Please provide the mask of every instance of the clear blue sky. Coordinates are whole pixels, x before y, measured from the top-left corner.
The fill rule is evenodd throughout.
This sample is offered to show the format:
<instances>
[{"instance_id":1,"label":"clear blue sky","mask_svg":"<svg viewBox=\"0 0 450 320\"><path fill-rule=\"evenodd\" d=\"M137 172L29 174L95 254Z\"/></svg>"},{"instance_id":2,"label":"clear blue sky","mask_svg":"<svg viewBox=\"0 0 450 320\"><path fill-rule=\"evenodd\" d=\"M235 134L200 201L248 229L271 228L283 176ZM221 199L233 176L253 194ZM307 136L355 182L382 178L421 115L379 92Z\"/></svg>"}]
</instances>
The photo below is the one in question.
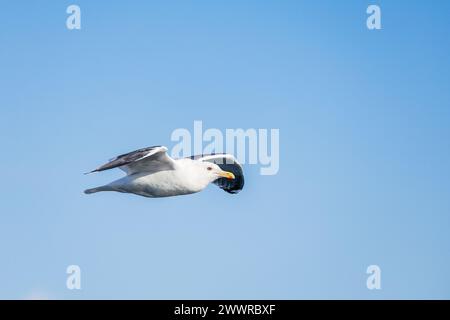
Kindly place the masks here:
<instances>
[{"instance_id":1,"label":"clear blue sky","mask_svg":"<svg viewBox=\"0 0 450 320\"><path fill-rule=\"evenodd\" d=\"M97 298L363 298L450 298L450 80L450 1L124 1L79 1L12 1L3 3L0 12L0 134L2 177L0 187L0 298L48 297L62 299ZM260 176L258 166L245 166L247 177L245 190L235 197L212 186L205 191L191 196L156 199L113 193L84 196L83 189L111 181L123 173L115 171L89 176L81 174L118 154L149 145L173 145L169 136L175 128L192 128L194 120L202 120L205 128L280 128L280 172L274 176ZM382 31L369 31L366 27L366 9L370 3L382 6ZM74 3L82 8L82 30L69 32L65 26L67 6ZM78 264L82 271L82 291L70 291L65 287L67 265ZM369 291L366 287L366 268L375 263L382 269L382 291Z\"/></svg>"}]
</instances>

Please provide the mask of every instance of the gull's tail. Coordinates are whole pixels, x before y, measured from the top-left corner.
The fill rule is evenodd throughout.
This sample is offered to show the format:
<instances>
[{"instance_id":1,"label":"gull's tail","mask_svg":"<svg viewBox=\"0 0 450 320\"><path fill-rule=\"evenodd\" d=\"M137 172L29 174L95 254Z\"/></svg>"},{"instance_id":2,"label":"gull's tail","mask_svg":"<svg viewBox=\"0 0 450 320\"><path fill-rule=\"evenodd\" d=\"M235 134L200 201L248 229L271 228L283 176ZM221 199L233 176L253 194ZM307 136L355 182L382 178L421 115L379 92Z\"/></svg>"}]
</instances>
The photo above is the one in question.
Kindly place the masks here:
<instances>
[{"instance_id":1,"label":"gull's tail","mask_svg":"<svg viewBox=\"0 0 450 320\"><path fill-rule=\"evenodd\" d=\"M108 186L101 186L99 187L93 188L84 190L85 195L86 194L90 194L99 192L104 191L111 191L112 189Z\"/></svg>"}]
</instances>

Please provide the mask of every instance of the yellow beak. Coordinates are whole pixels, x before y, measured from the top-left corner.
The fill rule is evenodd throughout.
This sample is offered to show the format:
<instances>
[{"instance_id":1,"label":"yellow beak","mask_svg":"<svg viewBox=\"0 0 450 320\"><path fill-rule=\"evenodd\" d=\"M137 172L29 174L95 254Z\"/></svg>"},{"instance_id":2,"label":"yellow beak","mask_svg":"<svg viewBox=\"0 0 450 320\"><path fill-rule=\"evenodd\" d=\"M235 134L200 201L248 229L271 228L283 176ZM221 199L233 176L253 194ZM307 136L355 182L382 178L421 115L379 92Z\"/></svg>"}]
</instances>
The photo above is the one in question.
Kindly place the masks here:
<instances>
[{"instance_id":1,"label":"yellow beak","mask_svg":"<svg viewBox=\"0 0 450 320\"><path fill-rule=\"evenodd\" d=\"M229 179L235 179L235 175L233 173L225 171L222 171L217 174L221 177L223 177Z\"/></svg>"}]
</instances>

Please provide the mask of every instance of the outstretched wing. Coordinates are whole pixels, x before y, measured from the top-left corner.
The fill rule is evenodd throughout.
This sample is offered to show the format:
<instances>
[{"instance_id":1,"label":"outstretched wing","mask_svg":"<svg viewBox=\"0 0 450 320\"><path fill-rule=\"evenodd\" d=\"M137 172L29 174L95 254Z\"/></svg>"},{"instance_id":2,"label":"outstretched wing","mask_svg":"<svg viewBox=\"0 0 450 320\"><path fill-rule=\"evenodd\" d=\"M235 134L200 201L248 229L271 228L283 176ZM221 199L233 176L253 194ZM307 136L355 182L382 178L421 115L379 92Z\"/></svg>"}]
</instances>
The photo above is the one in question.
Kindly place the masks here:
<instances>
[{"instance_id":1,"label":"outstretched wing","mask_svg":"<svg viewBox=\"0 0 450 320\"><path fill-rule=\"evenodd\" d=\"M163 146L154 146L140 149L124 154L118 156L109 162L88 173L98 172L115 168L119 168L126 172L129 175L140 172L151 172L174 169L175 165L174 160L167 155L167 148Z\"/></svg>"},{"instance_id":2,"label":"outstretched wing","mask_svg":"<svg viewBox=\"0 0 450 320\"><path fill-rule=\"evenodd\" d=\"M198 155L189 157L193 160L203 161L207 162L211 162L217 164L222 170L226 171L231 172L235 175L235 179L220 178L214 181L214 184L218 185L220 188L229 193L235 194L242 190L244 185L244 179L243 168L239 163L232 155L228 154L210 154L208 155Z\"/></svg>"}]
</instances>

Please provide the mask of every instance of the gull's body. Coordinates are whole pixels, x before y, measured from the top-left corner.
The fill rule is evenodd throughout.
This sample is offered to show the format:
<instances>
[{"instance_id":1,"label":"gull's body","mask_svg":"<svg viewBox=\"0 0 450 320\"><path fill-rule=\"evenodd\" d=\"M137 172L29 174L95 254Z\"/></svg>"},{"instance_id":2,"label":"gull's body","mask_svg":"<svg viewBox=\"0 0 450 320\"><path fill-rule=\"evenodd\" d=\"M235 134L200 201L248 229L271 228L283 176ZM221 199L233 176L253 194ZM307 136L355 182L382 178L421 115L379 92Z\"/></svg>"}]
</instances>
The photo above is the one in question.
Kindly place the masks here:
<instances>
[{"instance_id":1,"label":"gull's body","mask_svg":"<svg viewBox=\"0 0 450 320\"><path fill-rule=\"evenodd\" d=\"M112 161L91 172L96 172L116 168L122 169L127 175L106 185L86 190L85 194L89 194L102 191L113 191L125 193L131 193L147 197L165 197L195 193L204 189L212 182L216 184L229 193L237 193L243 188L244 182L242 168L232 155L223 154L195 156L190 158L172 159L166 154L167 148L161 146L141 149L119 156Z\"/></svg>"}]
</instances>

